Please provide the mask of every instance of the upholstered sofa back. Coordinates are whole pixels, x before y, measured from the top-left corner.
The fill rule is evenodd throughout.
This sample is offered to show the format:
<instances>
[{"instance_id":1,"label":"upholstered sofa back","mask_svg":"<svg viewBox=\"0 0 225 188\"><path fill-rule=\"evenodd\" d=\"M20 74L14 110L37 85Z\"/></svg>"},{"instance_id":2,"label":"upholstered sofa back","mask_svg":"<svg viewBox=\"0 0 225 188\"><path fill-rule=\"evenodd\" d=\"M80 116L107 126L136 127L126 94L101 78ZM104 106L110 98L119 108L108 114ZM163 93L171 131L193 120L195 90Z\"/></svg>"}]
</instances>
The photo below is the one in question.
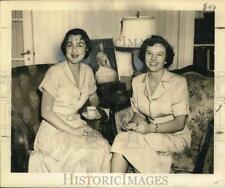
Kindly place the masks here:
<instances>
[{"instance_id":1,"label":"upholstered sofa back","mask_svg":"<svg viewBox=\"0 0 225 188\"><path fill-rule=\"evenodd\" d=\"M35 65L18 67L12 69L12 92L11 99L12 103L11 114L12 114L11 119L12 134L11 145L12 151L11 164L11 171L26 171L28 164L29 151L33 150L33 145L35 137L41 121L40 105L41 101L41 93L38 88L46 72L51 65L47 64L45 65Z\"/></svg>"},{"instance_id":2,"label":"upholstered sofa back","mask_svg":"<svg viewBox=\"0 0 225 188\"><path fill-rule=\"evenodd\" d=\"M205 142L207 142L211 140L209 150L213 150L213 133L211 138L205 138L207 131L213 131L214 113L214 79L210 77L204 76L194 72L187 72L183 74L187 80L189 90L190 104L190 115L188 119L187 125L192 131L192 139L191 148L187 149L183 154L179 154L175 155L174 166L181 169L182 168L191 171L195 170L199 158L199 153L202 148L204 139L206 139ZM211 161L205 161L205 165L203 171L203 172L208 173L213 173L213 152L207 154L210 155Z\"/></svg>"},{"instance_id":3,"label":"upholstered sofa back","mask_svg":"<svg viewBox=\"0 0 225 188\"><path fill-rule=\"evenodd\" d=\"M38 130L41 118L40 115L40 110L41 94L38 88L45 74L45 73L51 65L33 65L29 66L26 66L14 68L12 70L12 117L13 121L14 116L20 117L21 119L27 126L29 137L29 145L31 148L28 149L32 149L33 141L37 131Z\"/></svg>"}]
</instances>

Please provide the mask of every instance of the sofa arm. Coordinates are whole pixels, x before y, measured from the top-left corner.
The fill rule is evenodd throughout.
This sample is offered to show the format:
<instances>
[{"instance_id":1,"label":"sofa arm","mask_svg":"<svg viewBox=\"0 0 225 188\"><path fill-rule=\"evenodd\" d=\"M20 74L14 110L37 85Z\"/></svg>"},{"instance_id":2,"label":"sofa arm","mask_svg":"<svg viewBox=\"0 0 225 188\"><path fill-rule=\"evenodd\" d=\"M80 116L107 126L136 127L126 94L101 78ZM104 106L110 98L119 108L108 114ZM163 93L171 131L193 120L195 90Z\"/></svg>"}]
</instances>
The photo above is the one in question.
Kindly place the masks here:
<instances>
[{"instance_id":1,"label":"sofa arm","mask_svg":"<svg viewBox=\"0 0 225 188\"><path fill-rule=\"evenodd\" d=\"M196 165L194 171L194 173L213 173L213 162L214 138L214 125L213 121L211 122L210 122L205 133L203 137L202 142L199 149L199 153L197 158Z\"/></svg>"},{"instance_id":2,"label":"sofa arm","mask_svg":"<svg viewBox=\"0 0 225 188\"><path fill-rule=\"evenodd\" d=\"M11 146L12 153L11 156L11 171L14 172L27 172L28 168L28 161L30 152L29 151L28 135L28 131L25 124L18 115L14 114L12 114L13 118L12 119Z\"/></svg>"}]
</instances>

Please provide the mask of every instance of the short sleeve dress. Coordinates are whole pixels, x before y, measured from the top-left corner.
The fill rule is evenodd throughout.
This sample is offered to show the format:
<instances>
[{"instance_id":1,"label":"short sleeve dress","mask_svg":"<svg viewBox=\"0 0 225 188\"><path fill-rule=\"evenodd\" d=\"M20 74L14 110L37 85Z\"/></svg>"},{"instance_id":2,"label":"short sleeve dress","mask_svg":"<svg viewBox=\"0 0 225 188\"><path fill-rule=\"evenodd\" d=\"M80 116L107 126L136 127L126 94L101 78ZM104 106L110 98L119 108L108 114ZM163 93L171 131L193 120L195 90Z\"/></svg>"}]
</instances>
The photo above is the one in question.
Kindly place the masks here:
<instances>
[{"instance_id":1,"label":"short sleeve dress","mask_svg":"<svg viewBox=\"0 0 225 188\"><path fill-rule=\"evenodd\" d=\"M29 172L109 172L110 168L110 147L107 141L102 136L75 136L69 133L57 129L45 120L42 120L41 124L35 139L34 147L34 151L31 153L29 161ZM41 92L44 88L54 99L53 110L59 118L60 118L69 125L76 128L87 126L86 122L81 119L78 111L88 99L88 97L96 91L95 79L92 71L90 67L82 63L80 65L80 82L76 84L71 71L67 62L65 60L64 62L54 65L48 70L39 88L40 88Z\"/></svg>"},{"instance_id":2,"label":"short sleeve dress","mask_svg":"<svg viewBox=\"0 0 225 188\"><path fill-rule=\"evenodd\" d=\"M185 128L181 131L174 133L155 133L141 134L133 131L121 132L115 138L111 151L113 152L122 154L137 170L143 173L169 173L172 160L172 154L176 152L182 152L185 148L190 147L191 141L191 132L185 124ZM153 94L152 95L149 86L148 73L142 74L134 78L132 83L133 95L131 99L131 103L133 111L144 117L151 118L156 123L164 123L173 120L175 116L185 115L189 115L189 97L186 79L183 77L165 70L161 81Z\"/></svg>"}]
</instances>

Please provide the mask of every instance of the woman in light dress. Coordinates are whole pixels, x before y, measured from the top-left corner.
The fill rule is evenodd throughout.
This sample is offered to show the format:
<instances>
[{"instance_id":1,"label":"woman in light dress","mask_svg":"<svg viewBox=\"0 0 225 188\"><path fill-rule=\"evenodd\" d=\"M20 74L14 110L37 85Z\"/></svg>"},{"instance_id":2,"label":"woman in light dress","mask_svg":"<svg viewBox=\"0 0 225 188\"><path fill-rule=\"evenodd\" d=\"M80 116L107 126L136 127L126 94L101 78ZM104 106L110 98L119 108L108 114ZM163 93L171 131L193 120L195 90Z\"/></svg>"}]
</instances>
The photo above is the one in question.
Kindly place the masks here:
<instances>
[{"instance_id":1,"label":"woman in light dress","mask_svg":"<svg viewBox=\"0 0 225 188\"><path fill-rule=\"evenodd\" d=\"M122 127L124 131L119 133L115 139L111 150L113 153L111 167L111 172L126 172L129 164L133 166L136 172L145 173L170 173L172 154L175 152L181 152L186 148L190 146L191 140L191 132L185 124L189 111L189 104L187 83L185 78L176 74L169 72L166 68L172 64L174 55L173 49L165 39L159 36L154 35L144 41L140 49L139 57L145 64L148 71L135 77L132 82L133 94L131 101L132 107L134 114L131 121Z\"/></svg>"},{"instance_id":2,"label":"woman in light dress","mask_svg":"<svg viewBox=\"0 0 225 188\"><path fill-rule=\"evenodd\" d=\"M93 129L84 121L83 121L77 111L89 100L92 106L97 106L99 102L96 92L96 85L94 76L91 68L87 65L82 63L82 60L86 58L90 51L90 41L88 36L84 30L78 29L73 29L68 31L61 45L61 49L66 58L63 62L53 65L47 72L40 86L40 90L42 91L42 101L41 114L43 119L35 139L34 147L34 151L31 153L29 161L29 172L77 172L81 173L92 172L110 172L110 162L111 158L110 153L110 148L108 142L102 137L100 133Z\"/></svg>"}]
</instances>

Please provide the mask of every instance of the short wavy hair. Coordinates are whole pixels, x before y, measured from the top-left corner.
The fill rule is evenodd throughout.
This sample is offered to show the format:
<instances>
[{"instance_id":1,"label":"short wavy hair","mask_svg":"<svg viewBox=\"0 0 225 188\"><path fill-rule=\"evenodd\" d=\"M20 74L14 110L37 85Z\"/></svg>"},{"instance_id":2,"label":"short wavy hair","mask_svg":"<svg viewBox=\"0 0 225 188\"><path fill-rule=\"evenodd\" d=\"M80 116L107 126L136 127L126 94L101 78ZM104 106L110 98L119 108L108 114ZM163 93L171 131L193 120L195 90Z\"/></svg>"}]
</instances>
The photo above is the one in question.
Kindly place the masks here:
<instances>
[{"instance_id":1,"label":"short wavy hair","mask_svg":"<svg viewBox=\"0 0 225 188\"><path fill-rule=\"evenodd\" d=\"M173 49L173 48L169 43L169 42L162 37L157 35L152 35L151 37L144 40L140 48L139 55L140 60L145 64L145 56L146 50L148 46L153 46L155 44L160 44L164 46L166 50L166 63L164 65L165 68L169 67L173 62L174 56L175 55Z\"/></svg>"},{"instance_id":2,"label":"short wavy hair","mask_svg":"<svg viewBox=\"0 0 225 188\"><path fill-rule=\"evenodd\" d=\"M91 44L90 39L86 32L86 31L83 30L78 28L74 28L76 29L69 30L66 34L61 45L61 49L64 55L66 56L66 47L68 40L71 35L81 35L81 39L84 40L84 41L86 45L86 51L84 59L87 58L91 50Z\"/></svg>"}]
</instances>

